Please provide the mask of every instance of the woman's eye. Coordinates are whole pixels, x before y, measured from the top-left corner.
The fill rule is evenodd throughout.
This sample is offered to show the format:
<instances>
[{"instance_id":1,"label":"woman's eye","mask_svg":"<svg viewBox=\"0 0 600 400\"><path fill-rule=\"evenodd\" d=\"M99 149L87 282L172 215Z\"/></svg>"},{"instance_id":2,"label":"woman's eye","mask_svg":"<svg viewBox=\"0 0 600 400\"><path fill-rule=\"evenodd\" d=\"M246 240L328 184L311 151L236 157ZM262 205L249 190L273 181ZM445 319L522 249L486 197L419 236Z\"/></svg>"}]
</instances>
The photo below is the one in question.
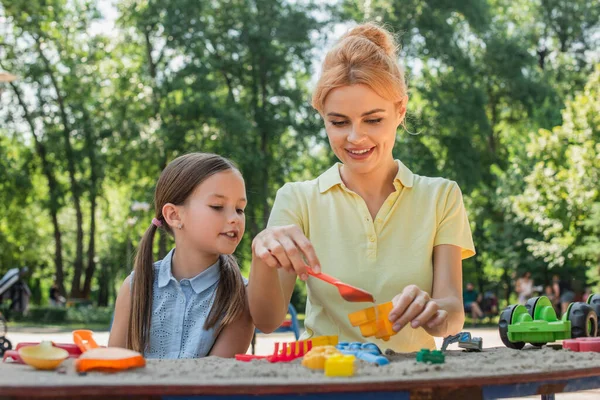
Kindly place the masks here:
<instances>
[{"instance_id":1,"label":"woman's eye","mask_svg":"<svg viewBox=\"0 0 600 400\"><path fill-rule=\"evenodd\" d=\"M209 206L213 209L219 211L223 209L223 206Z\"/></svg>"},{"instance_id":2,"label":"woman's eye","mask_svg":"<svg viewBox=\"0 0 600 400\"><path fill-rule=\"evenodd\" d=\"M244 214L245 211L242 209L237 209L237 212L240 214Z\"/></svg>"},{"instance_id":3,"label":"woman's eye","mask_svg":"<svg viewBox=\"0 0 600 400\"><path fill-rule=\"evenodd\" d=\"M383 118L379 118L375 119L372 119L366 120L367 123L372 124L377 124L381 122Z\"/></svg>"},{"instance_id":4,"label":"woman's eye","mask_svg":"<svg viewBox=\"0 0 600 400\"><path fill-rule=\"evenodd\" d=\"M330 123L334 126L342 126L346 124L348 122L346 121L330 121Z\"/></svg>"}]
</instances>

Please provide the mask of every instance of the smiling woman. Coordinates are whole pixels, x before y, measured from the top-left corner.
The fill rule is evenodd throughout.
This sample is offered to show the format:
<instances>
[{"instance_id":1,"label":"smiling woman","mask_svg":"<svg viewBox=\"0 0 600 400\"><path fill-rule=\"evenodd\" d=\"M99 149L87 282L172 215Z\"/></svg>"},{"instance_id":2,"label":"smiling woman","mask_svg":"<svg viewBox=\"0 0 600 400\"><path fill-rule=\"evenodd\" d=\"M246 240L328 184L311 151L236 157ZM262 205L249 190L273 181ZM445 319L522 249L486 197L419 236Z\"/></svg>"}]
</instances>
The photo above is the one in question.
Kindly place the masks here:
<instances>
[{"instance_id":1,"label":"smiling woman","mask_svg":"<svg viewBox=\"0 0 600 400\"><path fill-rule=\"evenodd\" d=\"M257 327L266 333L276 328L282 321L297 278L307 280L307 302L304 339L317 335L339 335L341 341L361 341L360 332L351 326L347 315L366 306L362 304L344 302L335 289L307 275L309 268L335 276L341 281L368 290L380 303L392 301L394 306L388 316L397 334L387 343L375 343L399 351L412 351L435 347L433 336L445 336L460 332L464 322L462 299L462 260L475 254L469 225L460 190L456 183L442 178L429 178L414 174L399 160L394 160L392 152L398 129L403 123L408 102L407 89L402 69L397 61L395 41L390 33L377 25L369 23L358 26L342 37L326 56L311 105L322 115L331 148L340 161L313 181L288 183L278 191L267 228L254 239L249 289L250 312Z\"/></svg>"}]
</instances>

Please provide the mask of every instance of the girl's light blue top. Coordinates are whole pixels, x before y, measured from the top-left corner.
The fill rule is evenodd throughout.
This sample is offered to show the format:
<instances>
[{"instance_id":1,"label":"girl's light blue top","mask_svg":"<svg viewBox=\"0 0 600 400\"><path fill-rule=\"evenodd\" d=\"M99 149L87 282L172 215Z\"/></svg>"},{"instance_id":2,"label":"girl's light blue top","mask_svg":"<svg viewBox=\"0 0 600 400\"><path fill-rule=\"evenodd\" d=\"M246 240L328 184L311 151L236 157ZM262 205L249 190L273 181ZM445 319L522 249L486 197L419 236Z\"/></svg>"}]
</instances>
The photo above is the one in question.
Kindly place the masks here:
<instances>
[{"instance_id":1,"label":"girl's light blue top","mask_svg":"<svg viewBox=\"0 0 600 400\"><path fill-rule=\"evenodd\" d=\"M154 264L154 276L151 323L148 346L144 352L146 358L174 359L185 358L197 358L207 356L215 341L214 328L205 331L204 326L213 304L220 277L220 260L193 278L177 281L172 275L171 262L175 249L172 249L164 259Z\"/></svg>"}]
</instances>

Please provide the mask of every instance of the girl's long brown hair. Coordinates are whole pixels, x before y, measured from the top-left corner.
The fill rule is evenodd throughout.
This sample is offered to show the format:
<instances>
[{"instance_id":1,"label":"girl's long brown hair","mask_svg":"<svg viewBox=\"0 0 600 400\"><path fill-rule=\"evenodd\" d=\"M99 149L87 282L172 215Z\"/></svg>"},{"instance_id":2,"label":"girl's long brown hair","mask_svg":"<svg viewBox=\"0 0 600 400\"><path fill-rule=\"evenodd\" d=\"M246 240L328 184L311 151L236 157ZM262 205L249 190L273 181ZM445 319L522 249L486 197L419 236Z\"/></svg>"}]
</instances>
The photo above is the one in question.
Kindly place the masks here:
<instances>
[{"instance_id":1,"label":"girl's long brown hair","mask_svg":"<svg viewBox=\"0 0 600 400\"><path fill-rule=\"evenodd\" d=\"M161 174L156 187L154 200L155 218L162 222L162 228L172 235L171 229L162 216L162 208L167 203L182 205L198 185L216 173L233 169L237 169L232 162L218 155L205 153L192 153L177 158L168 165ZM148 345L152 305L154 276L153 257L153 239L158 228L152 224L144 233L136 254L131 295L131 309L126 347L143 353ZM204 327L207 330L216 326L215 337L225 327L237 319L247 307L247 300L244 283L236 259L231 255L220 255L220 278L214 302Z\"/></svg>"}]
</instances>

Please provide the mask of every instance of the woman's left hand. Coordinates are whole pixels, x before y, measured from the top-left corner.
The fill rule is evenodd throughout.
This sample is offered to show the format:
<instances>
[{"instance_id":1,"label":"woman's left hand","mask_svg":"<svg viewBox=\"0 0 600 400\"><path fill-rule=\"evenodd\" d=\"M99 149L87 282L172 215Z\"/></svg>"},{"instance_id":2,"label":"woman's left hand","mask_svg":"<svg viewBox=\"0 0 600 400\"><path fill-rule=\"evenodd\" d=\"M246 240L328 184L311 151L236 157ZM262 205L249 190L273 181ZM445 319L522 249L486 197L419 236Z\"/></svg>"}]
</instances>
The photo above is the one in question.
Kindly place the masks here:
<instances>
[{"instance_id":1,"label":"woman's left hand","mask_svg":"<svg viewBox=\"0 0 600 400\"><path fill-rule=\"evenodd\" d=\"M392 322L393 330L397 332L409 323L413 329L423 327L429 334L434 335L435 332L446 331L448 320L448 312L440 308L439 304L426 292L415 285L409 285L404 289L402 293L394 297L392 301L393 308L389 315L389 320Z\"/></svg>"}]
</instances>

